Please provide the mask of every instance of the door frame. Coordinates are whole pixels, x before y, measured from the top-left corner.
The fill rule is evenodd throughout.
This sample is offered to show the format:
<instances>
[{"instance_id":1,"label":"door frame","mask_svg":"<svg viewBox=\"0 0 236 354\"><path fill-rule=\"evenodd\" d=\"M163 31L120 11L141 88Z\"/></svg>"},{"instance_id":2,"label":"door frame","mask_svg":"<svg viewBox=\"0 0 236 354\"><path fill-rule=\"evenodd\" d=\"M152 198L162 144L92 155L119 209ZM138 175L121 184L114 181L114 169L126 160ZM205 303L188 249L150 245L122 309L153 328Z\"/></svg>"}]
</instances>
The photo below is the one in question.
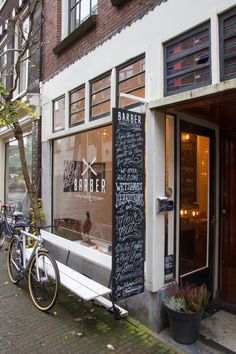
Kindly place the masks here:
<instances>
[{"instance_id":1,"label":"door frame","mask_svg":"<svg viewBox=\"0 0 236 354\"><path fill-rule=\"evenodd\" d=\"M176 215L177 233L177 245L176 249L177 253L177 262L176 266L178 270L177 272L179 281L187 282L192 283L201 284L204 278L210 290L213 290L214 286L215 254L216 225L215 223L216 217L216 164L216 132L214 127L204 126L202 120L200 124L196 124L196 118L194 122L187 120L182 116L179 119L179 128L177 133L178 149L178 159L177 163L178 167L178 206ZM186 276L179 276L180 234L180 224L179 220L180 204L180 154L181 132L184 131L194 134L205 136L210 138L210 164L209 169L210 173L209 186L209 199L210 203L209 208L209 240L208 267L200 271L193 272Z\"/></svg>"},{"instance_id":2,"label":"door frame","mask_svg":"<svg viewBox=\"0 0 236 354\"><path fill-rule=\"evenodd\" d=\"M225 129L221 128L220 133L220 196L221 194L220 203L220 225L219 246L220 244L219 251L219 272L218 276L219 286L219 292L220 300L225 308L226 308L231 312L236 313L236 303L231 302L226 296L225 290L223 283L224 271L223 273L224 263L224 253L225 251L223 243L224 233L224 218L223 209L225 209L224 200L224 194L225 190L224 185L225 182L224 177L224 162L225 157L224 150L224 144L225 140L236 136L236 127L229 127L231 128L226 127Z\"/></svg>"}]
</instances>

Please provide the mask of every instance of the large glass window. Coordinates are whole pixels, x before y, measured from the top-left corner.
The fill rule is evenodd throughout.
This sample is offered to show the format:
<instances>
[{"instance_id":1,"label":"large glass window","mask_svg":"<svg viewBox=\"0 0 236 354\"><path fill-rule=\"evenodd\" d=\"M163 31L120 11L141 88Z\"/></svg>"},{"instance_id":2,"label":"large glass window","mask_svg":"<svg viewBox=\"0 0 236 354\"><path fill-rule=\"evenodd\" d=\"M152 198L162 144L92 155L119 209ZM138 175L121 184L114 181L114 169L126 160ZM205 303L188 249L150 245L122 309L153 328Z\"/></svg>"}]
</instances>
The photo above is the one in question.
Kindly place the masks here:
<instances>
[{"instance_id":1,"label":"large glass window","mask_svg":"<svg viewBox=\"0 0 236 354\"><path fill-rule=\"evenodd\" d=\"M27 215L29 212L29 200L27 191L23 175L18 146L18 142L15 140L6 144L6 169L5 176L6 194L5 199L7 204L12 204L17 205L18 209L23 211ZM32 135L28 135L24 137L24 142L28 168L31 176L32 172Z\"/></svg>"},{"instance_id":2,"label":"large glass window","mask_svg":"<svg viewBox=\"0 0 236 354\"><path fill-rule=\"evenodd\" d=\"M223 14L220 18L220 44L221 66L221 80L227 80L236 77L236 7L234 9L228 12Z\"/></svg>"},{"instance_id":3,"label":"large glass window","mask_svg":"<svg viewBox=\"0 0 236 354\"><path fill-rule=\"evenodd\" d=\"M188 90L210 84L211 80L210 65L210 27L209 22L172 40L166 43L164 47L165 57L165 94L168 95Z\"/></svg>"},{"instance_id":4,"label":"large glass window","mask_svg":"<svg viewBox=\"0 0 236 354\"><path fill-rule=\"evenodd\" d=\"M78 88L70 92L70 126L72 126L80 124L84 122L85 112L85 85L83 85Z\"/></svg>"},{"instance_id":5,"label":"large glass window","mask_svg":"<svg viewBox=\"0 0 236 354\"><path fill-rule=\"evenodd\" d=\"M111 251L112 229L112 130L110 125L105 127L100 128L59 139L54 141L53 172L53 224L56 225L55 233L67 238L81 243L97 249L102 252L108 253Z\"/></svg>"},{"instance_id":6,"label":"large glass window","mask_svg":"<svg viewBox=\"0 0 236 354\"><path fill-rule=\"evenodd\" d=\"M118 82L118 107L133 107L141 104L136 101L136 102L132 99L120 97L120 93L124 93L143 98L145 98L145 58L140 58L142 59L135 60L118 68L118 76L117 74Z\"/></svg>"},{"instance_id":7,"label":"large glass window","mask_svg":"<svg viewBox=\"0 0 236 354\"><path fill-rule=\"evenodd\" d=\"M91 82L91 96L90 100L91 104L90 111L90 120L92 120L106 116L110 114L110 110L111 88L111 73L107 74L107 75L95 80Z\"/></svg>"},{"instance_id":8,"label":"large glass window","mask_svg":"<svg viewBox=\"0 0 236 354\"><path fill-rule=\"evenodd\" d=\"M56 132L65 129L65 96L63 96L53 101L53 131Z\"/></svg>"},{"instance_id":9,"label":"large glass window","mask_svg":"<svg viewBox=\"0 0 236 354\"><path fill-rule=\"evenodd\" d=\"M97 0L70 0L69 3L69 32L73 31L78 27L88 18L92 15L97 14Z\"/></svg>"}]
</instances>

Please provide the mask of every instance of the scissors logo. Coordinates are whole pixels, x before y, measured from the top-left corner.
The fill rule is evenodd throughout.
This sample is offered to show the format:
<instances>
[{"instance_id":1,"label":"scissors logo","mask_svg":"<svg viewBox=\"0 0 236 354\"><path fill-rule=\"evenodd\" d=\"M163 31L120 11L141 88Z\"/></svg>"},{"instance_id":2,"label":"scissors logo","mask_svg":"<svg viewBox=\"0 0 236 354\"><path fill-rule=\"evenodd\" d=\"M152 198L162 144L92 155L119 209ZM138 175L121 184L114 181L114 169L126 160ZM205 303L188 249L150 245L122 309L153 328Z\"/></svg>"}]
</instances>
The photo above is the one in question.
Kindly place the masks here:
<instances>
[{"instance_id":1,"label":"scissors logo","mask_svg":"<svg viewBox=\"0 0 236 354\"><path fill-rule=\"evenodd\" d=\"M82 176L88 171L90 170L96 177L97 175L96 171L92 168L93 163L96 161L96 157L94 157L92 161L89 163L88 164L84 158L83 157L83 161L86 166L84 171L82 172Z\"/></svg>"}]
</instances>

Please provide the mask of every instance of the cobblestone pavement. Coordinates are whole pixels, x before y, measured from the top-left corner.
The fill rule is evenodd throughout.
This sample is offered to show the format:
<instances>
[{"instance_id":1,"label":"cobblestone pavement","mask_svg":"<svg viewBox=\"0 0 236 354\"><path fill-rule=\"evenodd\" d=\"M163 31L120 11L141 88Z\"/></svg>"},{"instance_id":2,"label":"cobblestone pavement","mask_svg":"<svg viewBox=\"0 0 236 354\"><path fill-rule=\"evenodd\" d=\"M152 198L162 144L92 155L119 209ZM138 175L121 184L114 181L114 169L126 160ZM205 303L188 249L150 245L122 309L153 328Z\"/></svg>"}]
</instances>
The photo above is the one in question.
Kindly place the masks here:
<instances>
[{"instance_id":1,"label":"cobblestone pavement","mask_svg":"<svg viewBox=\"0 0 236 354\"><path fill-rule=\"evenodd\" d=\"M175 349L167 344L156 339L147 328L141 325L129 317L125 319L115 320L110 312L97 307L96 308L89 302L86 310L88 316L85 322L86 331L84 336L81 332L82 328L80 319L81 309L81 303L78 298L63 289L60 292L58 302L54 308L48 313L40 312L33 304L30 298L26 281L21 282L20 287L11 283L7 273L6 262L6 253L3 248L0 253L0 354L33 354L37 353L42 354L81 353L88 354L97 353L101 354L106 353L120 353L124 354L129 353L167 353L172 354L177 353Z\"/></svg>"}]
</instances>

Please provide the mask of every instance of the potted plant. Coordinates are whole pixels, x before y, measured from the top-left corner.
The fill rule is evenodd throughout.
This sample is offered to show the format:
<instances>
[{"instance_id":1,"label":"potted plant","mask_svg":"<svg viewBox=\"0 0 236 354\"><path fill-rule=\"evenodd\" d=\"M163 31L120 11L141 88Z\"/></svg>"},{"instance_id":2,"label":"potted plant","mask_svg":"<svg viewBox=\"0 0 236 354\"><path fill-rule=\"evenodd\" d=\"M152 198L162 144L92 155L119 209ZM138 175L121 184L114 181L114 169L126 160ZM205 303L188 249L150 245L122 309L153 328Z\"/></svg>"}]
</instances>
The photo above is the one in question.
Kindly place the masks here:
<instances>
[{"instance_id":1,"label":"potted plant","mask_svg":"<svg viewBox=\"0 0 236 354\"><path fill-rule=\"evenodd\" d=\"M204 313L204 309L209 300L209 292L205 284L199 286L192 285L180 286L176 285L172 287L169 296L165 297L164 302L168 317L169 321L170 329L171 334L174 340L180 343L185 344L192 344L197 340L199 332L200 322Z\"/></svg>"}]
</instances>

